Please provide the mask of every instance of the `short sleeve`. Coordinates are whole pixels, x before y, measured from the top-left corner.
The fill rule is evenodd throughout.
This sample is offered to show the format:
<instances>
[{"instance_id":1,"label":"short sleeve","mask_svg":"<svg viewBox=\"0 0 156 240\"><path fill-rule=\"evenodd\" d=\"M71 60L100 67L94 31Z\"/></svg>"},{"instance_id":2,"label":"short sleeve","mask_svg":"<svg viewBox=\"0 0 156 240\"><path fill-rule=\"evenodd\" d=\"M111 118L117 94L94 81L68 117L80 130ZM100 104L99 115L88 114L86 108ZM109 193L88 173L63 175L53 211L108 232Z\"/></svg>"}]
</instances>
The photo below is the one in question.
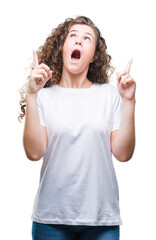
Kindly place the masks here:
<instances>
[{"instance_id":1,"label":"short sleeve","mask_svg":"<svg viewBox=\"0 0 156 240\"><path fill-rule=\"evenodd\" d=\"M40 93L40 90L37 95L37 99L38 109L39 114L40 122L42 126L45 126L44 113L43 108L43 104L42 97Z\"/></svg>"},{"instance_id":2,"label":"short sleeve","mask_svg":"<svg viewBox=\"0 0 156 240\"><path fill-rule=\"evenodd\" d=\"M112 127L111 131L114 131L119 129L121 118L122 105L122 101L117 89L115 87L114 89L113 99L112 106Z\"/></svg>"}]
</instances>

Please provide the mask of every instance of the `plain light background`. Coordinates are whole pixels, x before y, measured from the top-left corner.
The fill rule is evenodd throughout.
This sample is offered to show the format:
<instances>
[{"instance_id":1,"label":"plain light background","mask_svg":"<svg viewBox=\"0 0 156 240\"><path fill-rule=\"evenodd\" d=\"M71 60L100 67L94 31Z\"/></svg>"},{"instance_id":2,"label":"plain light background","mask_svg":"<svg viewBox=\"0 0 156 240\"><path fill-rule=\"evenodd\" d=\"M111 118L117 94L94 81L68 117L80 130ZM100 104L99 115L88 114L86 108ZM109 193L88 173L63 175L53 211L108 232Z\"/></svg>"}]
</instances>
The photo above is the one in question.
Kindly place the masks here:
<instances>
[{"instance_id":1,"label":"plain light background","mask_svg":"<svg viewBox=\"0 0 156 240\"><path fill-rule=\"evenodd\" d=\"M112 57L114 65L117 71L123 70L131 57L133 60L131 74L137 82L136 101L136 148L132 160L126 163L121 163L114 159L114 163L118 180L120 195L120 201L121 215L123 222L120 235L122 240L155 239L156 193L156 162L155 151L156 121L155 107L156 103L156 76L155 72L156 60L156 41L155 24L156 20L155 9L155 2L151 0L146 1L142 0L126 0L92 1L87 0L71 1L51 1L46 0L42 1L33 0L21 1L17 0L11 1L11 0L1 4L0 27L1 36L0 53L0 66L1 70L0 91L0 102L1 122L0 126L1 142L0 181L0 236L4 240L12 239L21 240L31 240L31 217L32 209L39 182L40 169L42 161L36 162L31 162L26 158L23 147L22 139L24 123L19 123L17 119L19 112L19 99L18 90L25 83L27 74L26 69L29 66L32 59L32 51L42 45L47 36L51 33L52 29L56 27L67 18L82 15L89 16L99 28L106 41L109 53ZM112 77L112 84L116 84L115 73Z\"/></svg>"}]
</instances>

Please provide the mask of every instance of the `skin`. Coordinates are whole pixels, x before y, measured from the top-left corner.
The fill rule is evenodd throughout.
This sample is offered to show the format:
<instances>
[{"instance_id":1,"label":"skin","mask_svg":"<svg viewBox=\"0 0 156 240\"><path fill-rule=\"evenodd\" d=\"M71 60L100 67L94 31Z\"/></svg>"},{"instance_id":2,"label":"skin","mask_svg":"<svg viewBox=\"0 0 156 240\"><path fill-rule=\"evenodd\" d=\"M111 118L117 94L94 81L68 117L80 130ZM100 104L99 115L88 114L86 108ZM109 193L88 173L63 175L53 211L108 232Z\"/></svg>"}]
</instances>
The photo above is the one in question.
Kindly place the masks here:
<instances>
[{"instance_id":1,"label":"skin","mask_svg":"<svg viewBox=\"0 0 156 240\"><path fill-rule=\"evenodd\" d=\"M26 106L27 104L26 113L25 124L23 138L23 143L25 151L27 156L29 160L35 161L40 160L44 154L46 150L47 140L47 135L46 128L40 125L40 121L39 116L37 102L37 93L46 83L51 77L52 76L52 72L48 66L44 64L38 64L38 58L36 52L37 51L33 51L34 63L34 69L33 69L28 83L26 97Z\"/></svg>"},{"instance_id":2,"label":"skin","mask_svg":"<svg viewBox=\"0 0 156 240\"><path fill-rule=\"evenodd\" d=\"M117 74L117 87L120 95L122 99L122 113L120 125L119 130L115 131L111 133L111 149L114 156L120 161L124 162L130 160L133 154L135 146L135 122L134 118L135 110L135 99L136 83L134 79L130 76L130 71L132 62L132 58L128 63L125 69Z\"/></svg>"},{"instance_id":3,"label":"skin","mask_svg":"<svg viewBox=\"0 0 156 240\"><path fill-rule=\"evenodd\" d=\"M89 65L94 60L95 44L95 35L93 29L88 26L76 24L71 27L68 35L65 41L63 49L63 62L62 77L59 85L63 87L85 88L90 87L92 83L86 78ZM47 135L46 128L40 125L37 101L37 93L46 83L52 77L52 72L47 65L38 63L38 58L35 50L33 51L34 61L34 65L27 88L26 101L27 106L24 132L23 139L24 148L28 159L35 161L40 160L46 151L47 141ZM111 143L111 150L113 154L119 161L124 162L130 160L133 154L135 145L135 125L134 121L135 101L135 96L136 84L134 80L130 75L130 71L132 60L130 60L125 69L121 72L117 73L117 87L122 100L122 115L119 130L112 132L110 137ZM71 59L71 54L74 49L79 49L81 52L81 58L78 62Z\"/></svg>"},{"instance_id":4,"label":"skin","mask_svg":"<svg viewBox=\"0 0 156 240\"><path fill-rule=\"evenodd\" d=\"M62 76L59 85L65 87L72 88L83 88L92 85L92 83L88 80L86 76L88 71L89 65L93 60L95 51L95 46L96 40L94 30L90 27L86 25L83 25L77 24L72 26L69 30L69 34L68 34L64 44L63 51L63 67ZM76 49L80 50L81 54L81 58L77 61L73 60L71 57L72 52Z\"/></svg>"}]
</instances>

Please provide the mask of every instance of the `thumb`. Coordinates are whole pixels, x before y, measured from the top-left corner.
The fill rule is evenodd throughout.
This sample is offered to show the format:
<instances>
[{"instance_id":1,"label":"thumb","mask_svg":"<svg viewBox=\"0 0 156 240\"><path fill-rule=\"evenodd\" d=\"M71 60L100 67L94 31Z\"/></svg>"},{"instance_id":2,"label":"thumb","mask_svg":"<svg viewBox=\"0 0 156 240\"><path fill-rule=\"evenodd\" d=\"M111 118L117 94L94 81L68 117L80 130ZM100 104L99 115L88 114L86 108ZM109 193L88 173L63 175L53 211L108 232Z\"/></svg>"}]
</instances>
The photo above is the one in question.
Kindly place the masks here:
<instances>
[{"instance_id":1,"label":"thumb","mask_svg":"<svg viewBox=\"0 0 156 240\"><path fill-rule=\"evenodd\" d=\"M116 72L117 83L117 87L119 87L122 74L118 72Z\"/></svg>"},{"instance_id":2,"label":"thumb","mask_svg":"<svg viewBox=\"0 0 156 240\"><path fill-rule=\"evenodd\" d=\"M118 72L116 72L117 81L119 81L121 77L121 74Z\"/></svg>"},{"instance_id":3,"label":"thumb","mask_svg":"<svg viewBox=\"0 0 156 240\"><path fill-rule=\"evenodd\" d=\"M52 71L51 69L48 73L48 78L51 78L52 76Z\"/></svg>"}]
</instances>

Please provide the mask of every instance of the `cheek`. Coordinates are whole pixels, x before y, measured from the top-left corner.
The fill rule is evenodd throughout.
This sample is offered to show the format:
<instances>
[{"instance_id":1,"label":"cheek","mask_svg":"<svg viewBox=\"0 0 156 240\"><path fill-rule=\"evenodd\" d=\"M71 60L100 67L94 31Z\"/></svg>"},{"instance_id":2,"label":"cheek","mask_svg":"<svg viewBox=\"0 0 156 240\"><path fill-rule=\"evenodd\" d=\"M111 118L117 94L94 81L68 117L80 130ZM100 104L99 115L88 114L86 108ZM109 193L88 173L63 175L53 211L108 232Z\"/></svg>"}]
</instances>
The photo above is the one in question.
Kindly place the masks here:
<instances>
[{"instance_id":1,"label":"cheek","mask_svg":"<svg viewBox=\"0 0 156 240\"><path fill-rule=\"evenodd\" d=\"M67 50L68 48L66 42L63 47L63 60L65 60L67 55Z\"/></svg>"},{"instance_id":2,"label":"cheek","mask_svg":"<svg viewBox=\"0 0 156 240\"><path fill-rule=\"evenodd\" d=\"M65 54L69 53L71 46L71 44L69 40L67 41L65 41L63 48L63 53Z\"/></svg>"},{"instance_id":3,"label":"cheek","mask_svg":"<svg viewBox=\"0 0 156 240\"><path fill-rule=\"evenodd\" d=\"M93 58L95 53L95 48L96 47L92 46L88 48L88 56L89 58Z\"/></svg>"}]
</instances>

